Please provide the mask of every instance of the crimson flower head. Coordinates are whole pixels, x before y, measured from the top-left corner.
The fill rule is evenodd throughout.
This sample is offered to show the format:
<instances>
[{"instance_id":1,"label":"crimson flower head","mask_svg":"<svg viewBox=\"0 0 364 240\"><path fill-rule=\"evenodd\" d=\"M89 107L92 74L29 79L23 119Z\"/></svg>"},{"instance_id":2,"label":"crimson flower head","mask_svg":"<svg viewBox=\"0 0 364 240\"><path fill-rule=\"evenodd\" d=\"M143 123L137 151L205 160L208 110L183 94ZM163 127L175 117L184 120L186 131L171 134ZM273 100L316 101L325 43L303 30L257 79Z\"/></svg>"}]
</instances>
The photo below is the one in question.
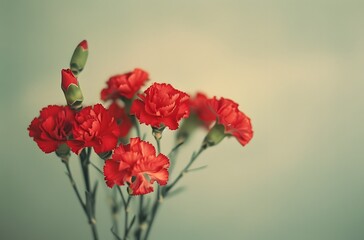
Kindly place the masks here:
<instances>
[{"instance_id":1,"label":"crimson flower head","mask_svg":"<svg viewBox=\"0 0 364 240\"><path fill-rule=\"evenodd\" d=\"M97 104L92 107L91 106L84 108L79 112L75 116L75 121L73 127L73 139L67 142L71 148L71 150L77 154L79 154L80 150L85 147L93 147L94 151L98 154L104 153L109 151L115 148L118 142L119 130L115 120L101 104Z\"/></svg>"},{"instance_id":2,"label":"crimson flower head","mask_svg":"<svg viewBox=\"0 0 364 240\"><path fill-rule=\"evenodd\" d=\"M114 100L119 98L124 97L131 100L149 78L149 74L141 69L136 68L134 71L123 74L116 75L111 77L107 82L107 87L101 90L101 99L104 101L111 99Z\"/></svg>"},{"instance_id":3,"label":"crimson flower head","mask_svg":"<svg viewBox=\"0 0 364 240\"><path fill-rule=\"evenodd\" d=\"M179 125L178 122L183 118L187 118L189 115L189 107L188 103L189 99L189 95L174 88L169 84L165 84L155 83L143 92L145 94L140 94L138 99L133 102L130 113L134 115L138 118L141 123L144 123L153 127L158 128L166 126L173 130L177 129Z\"/></svg>"},{"instance_id":4,"label":"crimson flower head","mask_svg":"<svg viewBox=\"0 0 364 240\"><path fill-rule=\"evenodd\" d=\"M119 133L120 131L119 137L126 137L132 127L133 126L130 118L125 111L125 109L119 106L117 102L114 101L109 107L108 110L111 116L115 119L117 124L119 127Z\"/></svg>"},{"instance_id":5,"label":"crimson flower head","mask_svg":"<svg viewBox=\"0 0 364 240\"><path fill-rule=\"evenodd\" d=\"M250 118L238 109L238 104L233 101L229 99L223 98L218 99L215 97L208 100L208 106L217 118L217 125L211 130L217 130L222 129L225 135L234 136L238 140L240 144L244 146L251 140L253 136L253 132L251 123ZM223 128L219 127L223 125ZM210 133L214 132L210 130Z\"/></svg>"},{"instance_id":6,"label":"crimson flower head","mask_svg":"<svg viewBox=\"0 0 364 240\"><path fill-rule=\"evenodd\" d=\"M145 141L140 140L140 138L130 138L130 144L126 145L121 145L116 148L111 158L105 161L104 172L105 179L107 186L111 188L115 185L123 185L127 183L129 187L129 194L136 195L146 194L152 192L153 188L152 184L156 181L160 185L166 185L168 180L168 175L169 160L165 155L161 154L156 155L156 151L152 144Z\"/></svg>"},{"instance_id":7,"label":"crimson flower head","mask_svg":"<svg viewBox=\"0 0 364 240\"><path fill-rule=\"evenodd\" d=\"M68 139L72 133L72 127L74 120L74 113L69 107L65 106L50 105L40 110L40 116L33 120L28 128L29 136L32 137L42 151L46 153L50 153L56 151L58 147L62 144L66 143Z\"/></svg>"}]
</instances>

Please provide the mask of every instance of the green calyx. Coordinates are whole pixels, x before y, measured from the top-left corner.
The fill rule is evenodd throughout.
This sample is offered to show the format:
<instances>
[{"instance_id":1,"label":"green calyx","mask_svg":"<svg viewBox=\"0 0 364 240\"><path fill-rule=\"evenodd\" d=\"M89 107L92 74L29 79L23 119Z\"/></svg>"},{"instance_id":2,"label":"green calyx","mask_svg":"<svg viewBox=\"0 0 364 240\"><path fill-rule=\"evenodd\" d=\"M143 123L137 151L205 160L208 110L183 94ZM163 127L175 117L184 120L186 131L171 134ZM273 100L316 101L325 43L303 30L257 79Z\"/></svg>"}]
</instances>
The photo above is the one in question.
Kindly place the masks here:
<instances>
[{"instance_id":1,"label":"green calyx","mask_svg":"<svg viewBox=\"0 0 364 240\"><path fill-rule=\"evenodd\" d=\"M76 84L71 84L64 93L67 103L71 108L76 109L81 105L83 101L83 97L82 92L79 86L75 85Z\"/></svg>"},{"instance_id":2,"label":"green calyx","mask_svg":"<svg viewBox=\"0 0 364 240\"><path fill-rule=\"evenodd\" d=\"M224 139L226 135L225 133L225 129L223 125L216 123L210 130L206 136L202 145L208 147L213 146L219 143Z\"/></svg>"}]
</instances>

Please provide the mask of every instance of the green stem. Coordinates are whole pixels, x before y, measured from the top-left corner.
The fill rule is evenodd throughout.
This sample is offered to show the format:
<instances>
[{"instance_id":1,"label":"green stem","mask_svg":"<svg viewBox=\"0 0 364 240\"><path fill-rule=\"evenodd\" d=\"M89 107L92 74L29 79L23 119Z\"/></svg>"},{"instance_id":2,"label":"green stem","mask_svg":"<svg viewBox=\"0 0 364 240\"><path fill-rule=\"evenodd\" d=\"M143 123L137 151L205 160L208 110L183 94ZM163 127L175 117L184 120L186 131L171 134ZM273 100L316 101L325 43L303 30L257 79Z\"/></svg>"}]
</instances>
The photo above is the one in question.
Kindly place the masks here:
<instances>
[{"instance_id":1,"label":"green stem","mask_svg":"<svg viewBox=\"0 0 364 240\"><path fill-rule=\"evenodd\" d=\"M179 143L174 147L172 149L168 155L166 156L169 158L170 162L170 166L168 170L169 174L169 176L171 176L173 171L176 164L176 161L175 163L179 150L179 149L184 143L185 142L181 142Z\"/></svg>"},{"instance_id":2,"label":"green stem","mask_svg":"<svg viewBox=\"0 0 364 240\"><path fill-rule=\"evenodd\" d=\"M112 200L111 207L111 211L113 227L113 232L116 240L120 239L116 236L119 236L119 226L118 219L119 207L118 200L116 194L116 188L113 188L111 199Z\"/></svg>"},{"instance_id":3,"label":"green stem","mask_svg":"<svg viewBox=\"0 0 364 240\"><path fill-rule=\"evenodd\" d=\"M98 236L97 229L96 225L95 212L92 206L93 206L96 199L92 192L90 184L89 166L90 162L91 149L89 146L87 149L83 149L80 155L80 159L81 167L84 179L86 190L86 201L85 206L86 212L92 232L94 240L98 240Z\"/></svg>"},{"instance_id":4,"label":"green stem","mask_svg":"<svg viewBox=\"0 0 364 240\"><path fill-rule=\"evenodd\" d=\"M154 203L151 214L151 218L149 223L147 229L144 239L144 240L148 240L147 239L149 235L157 212L161 201L162 201L161 189L159 185L158 184L157 191L157 197ZM153 134L155 138L157 146L157 154L160 154L161 150L160 141L161 137L158 137L158 135Z\"/></svg>"},{"instance_id":5,"label":"green stem","mask_svg":"<svg viewBox=\"0 0 364 240\"><path fill-rule=\"evenodd\" d=\"M73 177L69 164L68 160L63 160L65 161L61 161L65 164L67 172L67 177L68 175L71 184L73 188L79 202L81 206L85 213L86 215L87 213L85 204L82 199L77 186L75 181L74 181Z\"/></svg>"},{"instance_id":6,"label":"green stem","mask_svg":"<svg viewBox=\"0 0 364 240\"><path fill-rule=\"evenodd\" d=\"M140 195L139 208L138 221L139 227L136 229L135 234L136 239L139 240L141 239L142 230L142 226L145 220L144 207L144 195Z\"/></svg>"},{"instance_id":7,"label":"green stem","mask_svg":"<svg viewBox=\"0 0 364 240\"><path fill-rule=\"evenodd\" d=\"M197 153L195 151L192 155L189 162L188 163L185 167L179 174L173 182L165 187L165 190L163 194L165 196L167 196L168 192L176 185L183 176L184 174L188 172L189 169L193 163L197 158L206 148L207 147L201 147Z\"/></svg>"},{"instance_id":8,"label":"green stem","mask_svg":"<svg viewBox=\"0 0 364 240\"><path fill-rule=\"evenodd\" d=\"M164 188L162 190L158 189L158 196L157 200L154 204L151 215L151 220L150 220L144 240L147 240L149 236L155 217L160 205L160 204L163 200L168 194L171 189L178 183L183 176L189 169L193 163L197 158L206 148L207 147L203 145L199 150L199 151L193 153L189 162L172 183Z\"/></svg>"},{"instance_id":9,"label":"green stem","mask_svg":"<svg viewBox=\"0 0 364 240\"><path fill-rule=\"evenodd\" d=\"M131 118L133 125L134 126L138 137L141 138L141 134L139 122L137 120L135 116L131 116Z\"/></svg>"},{"instance_id":10,"label":"green stem","mask_svg":"<svg viewBox=\"0 0 364 240\"><path fill-rule=\"evenodd\" d=\"M158 198L154 204L151 215L151 219L147 228L146 234L145 235L144 240L147 240L149 236L152 226L154 222L155 217L158 210L159 209L160 201Z\"/></svg>"},{"instance_id":11,"label":"green stem","mask_svg":"<svg viewBox=\"0 0 364 240\"><path fill-rule=\"evenodd\" d=\"M129 222L128 224L129 220L128 218L129 214L129 204L131 200L131 195L129 195L127 202L124 209L125 213L125 217L124 234L124 240L126 240L128 236L129 232Z\"/></svg>"}]
</instances>

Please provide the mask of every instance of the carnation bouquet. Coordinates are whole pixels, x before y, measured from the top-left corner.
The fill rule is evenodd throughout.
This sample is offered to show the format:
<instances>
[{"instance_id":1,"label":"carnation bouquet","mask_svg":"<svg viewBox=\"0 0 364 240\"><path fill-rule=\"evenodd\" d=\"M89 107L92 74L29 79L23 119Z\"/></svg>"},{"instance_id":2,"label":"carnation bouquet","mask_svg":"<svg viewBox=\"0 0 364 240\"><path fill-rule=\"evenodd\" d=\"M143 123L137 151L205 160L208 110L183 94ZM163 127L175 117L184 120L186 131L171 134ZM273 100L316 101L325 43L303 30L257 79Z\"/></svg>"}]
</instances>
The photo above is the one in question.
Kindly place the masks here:
<instances>
[{"instance_id":1,"label":"carnation bouquet","mask_svg":"<svg viewBox=\"0 0 364 240\"><path fill-rule=\"evenodd\" d=\"M64 165L73 190L90 226L93 239L100 239L97 227L96 207L97 181L90 176L90 167L95 169L113 194L112 202L110 206L113 222L110 238L144 240L148 239L162 202L169 196L178 191L178 186L185 173L194 170L192 166L199 156L207 149L218 144L226 137L233 137L244 147L252 138L253 134L250 118L241 111L237 103L225 97L207 97L203 92L198 92L192 96L166 83L154 82L142 91L150 79L148 72L139 68L129 72L110 77L101 93L101 99L105 105L98 103L91 106L83 106L83 96L79 82L79 77L86 64L88 55L88 43L84 40L74 49L69 68L61 70L61 87L64 93L67 105L49 105L40 110L40 115L31 122L28 128L29 134L44 153L55 153ZM178 152L186 143L197 128L206 129L206 135L183 169L172 178L170 177L177 160ZM84 188L78 187L69 163L71 154L78 155L84 181ZM161 139L165 130L175 132L174 147L167 152L161 151ZM146 141L140 130L140 124L150 126L151 132L155 140L153 143ZM102 169L92 161L96 160L102 161ZM121 214L121 218L114 217ZM93 151L98 156L92 155Z\"/></svg>"}]
</instances>

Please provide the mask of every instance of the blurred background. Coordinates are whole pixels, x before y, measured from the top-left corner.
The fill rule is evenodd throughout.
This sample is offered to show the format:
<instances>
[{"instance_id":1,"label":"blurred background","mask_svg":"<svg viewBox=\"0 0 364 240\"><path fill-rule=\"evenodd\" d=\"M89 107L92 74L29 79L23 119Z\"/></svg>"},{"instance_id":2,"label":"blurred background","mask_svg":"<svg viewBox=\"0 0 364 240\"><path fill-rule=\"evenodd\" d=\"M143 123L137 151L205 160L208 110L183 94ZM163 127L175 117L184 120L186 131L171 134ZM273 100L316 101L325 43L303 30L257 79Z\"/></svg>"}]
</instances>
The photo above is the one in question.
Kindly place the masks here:
<instances>
[{"instance_id":1,"label":"blurred background","mask_svg":"<svg viewBox=\"0 0 364 240\"><path fill-rule=\"evenodd\" d=\"M363 93L364 87L364 2L352 0L343 1L331 0L300 1L286 0L267 1L229 0L185 0L181 1L153 0L55 1L22 1L0 0L0 72L1 140L0 182L1 186L0 239L39 239L92 239L88 225L65 174L64 167L54 154L44 155L28 135L26 128L42 107L51 104L65 104L60 85L60 70L67 67L74 48L81 40L88 39L90 52L88 64L79 78L87 105L99 102L100 91L108 77L140 67L148 71L153 81L170 83L175 87L191 94L199 90L211 96L223 96L233 99L240 104L240 109L251 117L255 133L253 140L244 148L234 139L226 139L220 144L202 154L195 166L209 165L206 169L186 176L180 184L187 187L184 193L165 201L157 217L151 237L158 240L211 239L284 240L364 240L364 151L363 144L364 126ZM112 239L106 193L107 188L99 188L97 215L101 239ZM199 131L191 143L180 153L178 167L182 167L206 133ZM172 133L168 131L163 138L162 147L166 151L172 147ZM77 158L73 158L71 163L80 187L82 183ZM100 164L100 160L95 157L92 161ZM149 133L148 128L142 130Z\"/></svg>"}]
</instances>

